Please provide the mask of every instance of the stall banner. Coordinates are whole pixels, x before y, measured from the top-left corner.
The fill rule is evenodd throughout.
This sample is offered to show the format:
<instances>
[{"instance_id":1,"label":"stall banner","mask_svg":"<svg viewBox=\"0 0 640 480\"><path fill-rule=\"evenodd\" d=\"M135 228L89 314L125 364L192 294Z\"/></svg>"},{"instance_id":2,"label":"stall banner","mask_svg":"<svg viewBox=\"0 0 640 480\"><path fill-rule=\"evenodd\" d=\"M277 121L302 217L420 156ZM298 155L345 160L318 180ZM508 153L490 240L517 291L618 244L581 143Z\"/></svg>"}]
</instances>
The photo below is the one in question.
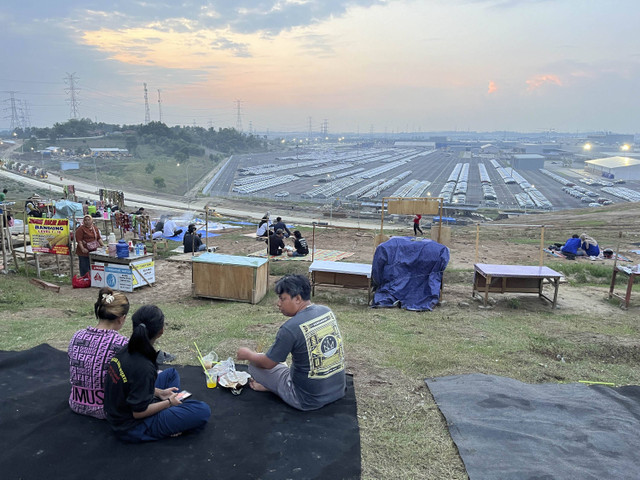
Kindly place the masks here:
<instances>
[{"instance_id":1,"label":"stall banner","mask_svg":"<svg viewBox=\"0 0 640 480\"><path fill-rule=\"evenodd\" d=\"M29 218L28 223L30 242L34 252L48 253L60 255L69 255L69 219Z\"/></svg>"},{"instance_id":2,"label":"stall banner","mask_svg":"<svg viewBox=\"0 0 640 480\"><path fill-rule=\"evenodd\" d=\"M111 264L107 263L105 264L95 264L92 267L92 286L100 287L107 286L115 290L128 292L132 292L134 288L138 288L147 284L138 271L127 265ZM155 283L155 274L154 261L150 259L144 259L131 262L144 276L149 283Z\"/></svg>"},{"instance_id":3,"label":"stall banner","mask_svg":"<svg viewBox=\"0 0 640 480\"><path fill-rule=\"evenodd\" d=\"M101 288L105 286L105 267L103 263L93 263L91 266L91 287Z\"/></svg>"}]
</instances>

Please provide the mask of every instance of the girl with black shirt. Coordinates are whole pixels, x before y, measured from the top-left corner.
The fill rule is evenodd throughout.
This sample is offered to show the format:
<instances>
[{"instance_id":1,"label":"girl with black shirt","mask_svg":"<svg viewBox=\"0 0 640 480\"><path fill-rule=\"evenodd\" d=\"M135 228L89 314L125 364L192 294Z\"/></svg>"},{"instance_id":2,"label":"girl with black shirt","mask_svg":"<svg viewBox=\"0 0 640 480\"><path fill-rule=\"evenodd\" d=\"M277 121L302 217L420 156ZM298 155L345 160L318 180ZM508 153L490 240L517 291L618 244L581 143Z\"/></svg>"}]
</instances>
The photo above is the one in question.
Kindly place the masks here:
<instances>
[{"instance_id":1,"label":"girl with black shirt","mask_svg":"<svg viewBox=\"0 0 640 480\"><path fill-rule=\"evenodd\" d=\"M164 315L156 305L146 305L137 310L132 318L133 332L126 347L119 351L111 360L105 380L104 408L107 419L115 433L121 440L134 443L155 440L178 435L184 432L201 430L206 425L211 413L210 407L204 402L189 400L181 401L177 394L180 389L180 379L176 370L172 368L162 371L159 375L156 360L158 354L153 345L164 333Z\"/></svg>"}]
</instances>

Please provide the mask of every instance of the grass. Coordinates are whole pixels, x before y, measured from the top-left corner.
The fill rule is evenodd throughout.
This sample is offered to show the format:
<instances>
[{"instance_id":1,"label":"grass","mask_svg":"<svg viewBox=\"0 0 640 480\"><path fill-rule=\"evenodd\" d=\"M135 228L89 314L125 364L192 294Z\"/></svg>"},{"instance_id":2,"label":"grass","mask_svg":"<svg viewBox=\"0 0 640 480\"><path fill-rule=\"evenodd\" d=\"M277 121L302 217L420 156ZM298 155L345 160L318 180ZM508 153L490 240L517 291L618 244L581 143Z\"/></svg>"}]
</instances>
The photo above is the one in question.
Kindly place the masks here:
<instances>
[{"instance_id":1,"label":"grass","mask_svg":"<svg viewBox=\"0 0 640 480\"><path fill-rule=\"evenodd\" d=\"M367 309L365 292L318 288L314 302L330 305L338 317L346 348L348 369L354 373L362 440L363 478L418 478L463 479L466 473L440 413L424 383L425 377L481 372L506 376L527 382L575 382L582 380L613 382L617 384L636 384L640 381L638 336L640 328L634 316L623 311L617 316L579 315L530 311L517 300L509 300L503 310L484 310L456 305L452 302L431 312L409 312L398 309ZM276 296L271 292L257 305L189 298L159 304L167 318L166 334L160 339L158 347L176 354L179 364L196 364L193 341L204 351L215 350L221 358L233 357L238 346L267 349L284 319L274 307ZM3 313L0 325L0 350L23 350L45 342L65 351L69 339L75 331L93 323L92 312L94 290L88 290L85 298L70 298L47 291L35 290L23 276L6 276L0 284L0 309ZM306 264L299 262L273 262L272 275L305 271ZM127 321L122 334L130 335L130 325ZM581 270L591 270L594 266L585 265ZM141 305L133 302L132 311Z\"/></svg>"}]
</instances>

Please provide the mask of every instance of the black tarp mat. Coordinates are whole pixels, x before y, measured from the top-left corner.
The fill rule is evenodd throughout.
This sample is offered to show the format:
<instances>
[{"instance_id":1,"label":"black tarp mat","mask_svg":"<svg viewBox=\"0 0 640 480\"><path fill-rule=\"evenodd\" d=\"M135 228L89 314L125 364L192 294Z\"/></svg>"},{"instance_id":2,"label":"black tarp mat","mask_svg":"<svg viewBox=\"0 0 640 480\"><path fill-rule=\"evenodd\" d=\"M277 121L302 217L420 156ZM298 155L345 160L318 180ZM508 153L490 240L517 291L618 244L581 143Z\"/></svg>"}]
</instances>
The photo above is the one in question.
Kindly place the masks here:
<instances>
[{"instance_id":1,"label":"black tarp mat","mask_svg":"<svg viewBox=\"0 0 640 480\"><path fill-rule=\"evenodd\" d=\"M615 388L577 384L526 384L510 378L477 374L426 379L427 384L447 422L452 437L457 446L471 480L484 479L516 480L569 479L592 480L615 479L640 479L640 386L630 386Z\"/></svg>"},{"instance_id":2,"label":"black tarp mat","mask_svg":"<svg viewBox=\"0 0 640 480\"><path fill-rule=\"evenodd\" d=\"M107 422L72 413L68 405L69 386L67 354L46 345L41 345L26 351L0 352L0 476L6 480L54 478L77 479L151 478L204 480L213 478L264 479L359 478L361 470L359 430L352 376L347 376L347 397L317 411L299 412L287 406L274 395L245 388L238 397L219 387L207 390L202 369L190 366L176 367L180 374L182 387L193 393L193 398L205 401L211 406L212 416L204 432L144 444L130 445L119 442L112 434Z\"/></svg>"}]
</instances>

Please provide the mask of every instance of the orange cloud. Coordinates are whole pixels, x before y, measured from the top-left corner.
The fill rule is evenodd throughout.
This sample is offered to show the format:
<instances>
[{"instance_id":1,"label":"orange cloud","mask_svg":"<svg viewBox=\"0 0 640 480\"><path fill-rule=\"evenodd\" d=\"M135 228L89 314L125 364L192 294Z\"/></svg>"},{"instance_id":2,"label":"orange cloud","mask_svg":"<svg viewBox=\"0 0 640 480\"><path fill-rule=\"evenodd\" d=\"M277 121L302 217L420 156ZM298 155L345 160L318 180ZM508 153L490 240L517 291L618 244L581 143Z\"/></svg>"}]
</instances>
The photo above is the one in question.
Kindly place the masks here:
<instances>
[{"instance_id":1,"label":"orange cloud","mask_svg":"<svg viewBox=\"0 0 640 480\"><path fill-rule=\"evenodd\" d=\"M498 89L497 85L494 81L490 81L488 87L488 89L487 94L491 94L496 92Z\"/></svg>"},{"instance_id":2,"label":"orange cloud","mask_svg":"<svg viewBox=\"0 0 640 480\"><path fill-rule=\"evenodd\" d=\"M530 91L534 91L547 84L554 84L558 86L563 86L562 81L556 75L550 74L542 74L525 81L528 85L527 90Z\"/></svg>"}]
</instances>

